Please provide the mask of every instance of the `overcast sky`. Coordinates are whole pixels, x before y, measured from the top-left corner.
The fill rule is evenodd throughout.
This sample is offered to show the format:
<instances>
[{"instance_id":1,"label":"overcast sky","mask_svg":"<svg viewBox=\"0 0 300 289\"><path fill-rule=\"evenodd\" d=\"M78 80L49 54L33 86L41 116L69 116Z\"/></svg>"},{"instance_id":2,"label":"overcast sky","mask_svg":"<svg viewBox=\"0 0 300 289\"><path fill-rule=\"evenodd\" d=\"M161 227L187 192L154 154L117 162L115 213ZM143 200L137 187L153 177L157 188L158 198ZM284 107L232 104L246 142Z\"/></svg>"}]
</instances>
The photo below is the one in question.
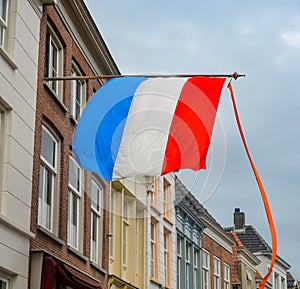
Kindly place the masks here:
<instances>
[{"instance_id":1,"label":"overcast sky","mask_svg":"<svg viewBox=\"0 0 300 289\"><path fill-rule=\"evenodd\" d=\"M231 73L236 71L247 76L232 82L240 115L249 148L266 190L272 211L278 236L278 254L292 266L291 271L295 279L300 279L300 131L300 7L299 0L275 1L233 1L216 0L212 1L170 0L159 1L123 0L85 0L87 5L108 47L122 74L135 73ZM232 217L234 208L239 207L246 215L246 224L252 224L271 245L269 230L260 194L241 142L235 121L228 91L224 88L222 94L211 148L209 154L207 171L194 172L186 171L177 173L184 183L204 205L222 226L232 226Z\"/></svg>"}]
</instances>

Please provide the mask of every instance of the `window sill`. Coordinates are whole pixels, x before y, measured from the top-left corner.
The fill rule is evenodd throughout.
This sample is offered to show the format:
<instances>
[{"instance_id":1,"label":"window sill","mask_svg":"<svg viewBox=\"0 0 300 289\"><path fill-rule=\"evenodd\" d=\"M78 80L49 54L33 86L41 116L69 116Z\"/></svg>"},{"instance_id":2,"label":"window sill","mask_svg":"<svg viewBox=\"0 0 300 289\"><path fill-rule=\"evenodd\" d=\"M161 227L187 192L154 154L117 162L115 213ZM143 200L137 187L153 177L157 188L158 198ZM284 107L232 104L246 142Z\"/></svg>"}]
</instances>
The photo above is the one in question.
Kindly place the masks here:
<instances>
[{"instance_id":1,"label":"window sill","mask_svg":"<svg viewBox=\"0 0 300 289\"><path fill-rule=\"evenodd\" d=\"M88 261L88 258L85 256L80 252L76 249L69 245L67 245L67 247L68 251L75 255L81 259L86 262Z\"/></svg>"},{"instance_id":2,"label":"window sill","mask_svg":"<svg viewBox=\"0 0 300 289\"><path fill-rule=\"evenodd\" d=\"M159 215L163 214L162 213L153 202L152 204L151 202L150 207L153 211L154 211Z\"/></svg>"},{"instance_id":3,"label":"window sill","mask_svg":"<svg viewBox=\"0 0 300 289\"><path fill-rule=\"evenodd\" d=\"M150 277L150 282L157 284L157 285L162 286L163 284L163 282L159 280L154 277Z\"/></svg>"},{"instance_id":4,"label":"window sill","mask_svg":"<svg viewBox=\"0 0 300 289\"><path fill-rule=\"evenodd\" d=\"M6 61L11 67L12 69L17 70L18 68L14 61L12 59L10 55L9 57L9 55L1 46L0 49L0 56L1 54Z\"/></svg>"},{"instance_id":5,"label":"window sill","mask_svg":"<svg viewBox=\"0 0 300 289\"><path fill-rule=\"evenodd\" d=\"M65 113L69 111L68 110L67 108L62 101L58 96L54 90L50 87L48 81L44 81L43 83L44 85L53 96L56 101L61 107Z\"/></svg>"},{"instance_id":6,"label":"window sill","mask_svg":"<svg viewBox=\"0 0 300 289\"><path fill-rule=\"evenodd\" d=\"M51 232L45 228L40 225L38 225L37 227L37 231L38 230L52 239L58 243L59 245L64 246L65 244L66 243Z\"/></svg>"},{"instance_id":7,"label":"window sill","mask_svg":"<svg viewBox=\"0 0 300 289\"><path fill-rule=\"evenodd\" d=\"M163 219L169 223L170 225L174 226L174 221L173 223L171 219L170 221L170 217L164 216L163 215Z\"/></svg>"},{"instance_id":8,"label":"window sill","mask_svg":"<svg viewBox=\"0 0 300 289\"><path fill-rule=\"evenodd\" d=\"M91 266L98 270L99 271L104 275L107 275L107 271L100 266L98 266L100 265L92 261L90 261Z\"/></svg>"}]
</instances>

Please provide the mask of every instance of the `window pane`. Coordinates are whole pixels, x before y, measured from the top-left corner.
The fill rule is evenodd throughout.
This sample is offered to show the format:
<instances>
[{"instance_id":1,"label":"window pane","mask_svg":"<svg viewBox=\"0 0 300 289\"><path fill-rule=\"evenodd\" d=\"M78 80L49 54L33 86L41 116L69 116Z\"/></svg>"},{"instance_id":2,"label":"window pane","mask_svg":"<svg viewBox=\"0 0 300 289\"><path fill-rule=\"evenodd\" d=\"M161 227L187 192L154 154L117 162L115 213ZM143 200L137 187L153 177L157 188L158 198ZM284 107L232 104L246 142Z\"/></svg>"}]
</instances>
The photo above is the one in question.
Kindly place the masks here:
<instances>
[{"instance_id":1,"label":"window pane","mask_svg":"<svg viewBox=\"0 0 300 289\"><path fill-rule=\"evenodd\" d=\"M0 0L0 16L3 20L5 23L7 20L7 4L8 4L7 0Z\"/></svg>"},{"instance_id":2,"label":"window pane","mask_svg":"<svg viewBox=\"0 0 300 289\"><path fill-rule=\"evenodd\" d=\"M8 280L1 278L0 279L0 289L8 289Z\"/></svg>"},{"instance_id":3,"label":"window pane","mask_svg":"<svg viewBox=\"0 0 300 289\"><path fill-rule=\"evenodd\" d=\"M96 210L97 211L99 211L100 207L99 203L100 195L100 189L93 180L92 183L92 191L91 202L92 208Z\"/></svg>"},{"instance_id":4,"label":"window pane","mask_svg":"<svg viewBox=\"0 0 300 289\"><path fill-rule=\"evenodd\" d=\"M74 189L79 193L80 191L80 169L79 167L73 159L73 158L70 157L69 162L69 183L72 187Z\"/></svg>"},{"instance_id":5,"label":"window pane","mask_svg":"<svg viewBox=\"0 0 300 289\"><path fill-rule=\"evenodd\" d=\"M56 143L54 139L45 129L46 128L42 128L42 139L41 154L44 159L54 168L56 167L55 159L56 147Z\"/></svg>"}]
</instances>

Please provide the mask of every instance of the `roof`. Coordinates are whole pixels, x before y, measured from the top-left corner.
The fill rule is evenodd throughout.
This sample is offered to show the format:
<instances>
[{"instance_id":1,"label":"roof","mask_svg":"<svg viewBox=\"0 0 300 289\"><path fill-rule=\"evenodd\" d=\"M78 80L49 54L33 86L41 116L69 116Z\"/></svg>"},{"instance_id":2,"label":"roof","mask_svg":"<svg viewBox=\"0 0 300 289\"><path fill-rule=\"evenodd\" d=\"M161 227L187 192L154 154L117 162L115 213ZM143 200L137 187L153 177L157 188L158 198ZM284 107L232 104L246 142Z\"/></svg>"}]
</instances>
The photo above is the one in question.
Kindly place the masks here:
<instances>
[{"instance_id":1,"label":"roof","mask_svg":"<svg viewBox=\"0 0 300 289\"><path fill-rule=\"evenodd\" d=\"M235 232L236 234L239 239L244 246L253 253L254 252L268 251L271 252L271 248L261 236L255 229L252 225L245 225L243 230L238 230L234 231L233 227L226 228L224 229L228 232Z\"/></svg>"},{"instance_id":2,"label":"roof","mask_svg":"<svg viewBox=\"0 0 300 289\"><path fill-rule=\"evenodd\" d=\"M203 207L195 197L184 185L176 176L175 181L175 204L180 204L178 203L184 204L187 208L191 209L194 214L198 217L202 217L204 216L206 217L216 224L223 230L224 230L222 226L219 224L217 222L207 210L207 209Z\"/></svg>"},{"instance_id":3,"label":"roof","mask_svg":"<svg viewBox=\"0 0 300 289\"><path fill-rule=\"evenodd\" d=\"M204 223L204 225L208 227L213 228L224 238L229 242L233 244L234 244L234 241L231 236L229 236L222 226L216 221L203 205L201 205L197 199L195 197L184 185L176 176L175 181L175 205L183 204L181 205L183 205L193 213L200 221Z\"/></svg>"},{"instance_id":4,"label":"roof","mask_svg":"<svg viewBox=\"0 0 300 289\"><path fill-rule=\"evenodd\" d=\"M243 229L236 230L232 227L224 228L225 231L230 232L235 232L239 239L246 248L252 253L261 253L264 255L269 255L271 259L272 250L270 246L268 244L252 225L244 225ZM290 265L283 259L279 256L277 254L276 259L276 261L280 263L281 265L287 269L289 269Z\"/></svg>"}]
</instances>

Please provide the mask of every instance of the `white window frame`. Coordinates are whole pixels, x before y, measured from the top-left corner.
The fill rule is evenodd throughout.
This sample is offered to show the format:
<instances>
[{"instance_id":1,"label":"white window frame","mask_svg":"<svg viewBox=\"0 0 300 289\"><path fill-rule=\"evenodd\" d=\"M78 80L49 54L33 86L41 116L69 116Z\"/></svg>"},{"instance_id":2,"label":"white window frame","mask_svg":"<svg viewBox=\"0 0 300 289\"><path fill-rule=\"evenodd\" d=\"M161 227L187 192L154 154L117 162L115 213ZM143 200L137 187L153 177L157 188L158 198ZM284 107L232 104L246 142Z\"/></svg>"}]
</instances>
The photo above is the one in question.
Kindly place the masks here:
<instances>
[{"instance_id":1,"label":"white window frame","mask_svg":"<svg viewBox=\"0 0 300 289\"><path fill-rule=\"evenodd\" d=\"M183 240L182 238L178 236L177 239L177 289L180 289L181 281L180 283L181 277L181 270L182 254L182 244Z\"/></svg>"},{"instance_id":2,"label":"white window frame","mask_svg":"<svg viewBox=\"0 0 300 289\"><path fill-rule=\"evenodd\" d=\"M202 249L201 253L202 257L202 275L203 285L203 289L210 289L210 253L207 251L203 249ZM205 280L207 280L207 284L203 282L205 282Z\"/></svg>"},{"instance_id":3,"label":"white window frame","mask_svg":"<svg viewBox=\"0 0 300 289\"><path fill-rule=\"evenodd\" d=\"M221 289L221 284L220 280L221 278L220 279L221 274L220 270L221 268L221 264L220 259L215 256L214 257L214 285L214 289Z\"/></svg>"},{"instance_id":4,"label":"white window frame","mask_svg":"<svg viewBox=\"0 0 300 289\"><path fill-rule=\"evenodd\" d=\"M185 257L185 261L186 281L186 289L189 289L190 287L190 270L191 254L191 248L192 248L190 243L186 242Z\"/></svg>"},{"instance_id":5,"label":"white window frame","mask_svg":"<svg viewBox=\"0 0 300 289\"><path fill-rule=\"evenodd\" d=\"M198 282L196 281L198 281L197 277L198 273L198 265L199 251L198 249L194 247L193 258L193 264L194 262L193 270L194 268L193 273L194 273L193 276L193 283L194 289L196 289L200 286L198 286Z\"/></svg>"},{"instance_id":6,"label":"white window frame","mask_svg":"<svg viewBox=\"0 0 300 289\"><path fill-rule=\"evenodd\" d=\"M47 36L46 47L45 54L49 53L48 54L48 63L45 63L45 70L47 67L47 71L45 71L45 77L57 77L62 76L63 66L63 47L57 36L54 31L50 25L48 25L47 33L46 38ZM62 82L60 81L53 81L49 80L48 85L57 97L61 100L62 100ZM53 65L54 51L56 51L57 52L55 65ZM47 57L45 57L45 62L47 59Z\"/></svg>"},{"instance_id":7,"label":"white window frame","mask_svg":"<svg viewBox=\"0 0 300 289\"><path fill-rule=\"evenodd\" d=\"M0 287L1 289L10 289L10 279L2 277L1 275L0 277L0 285L1 285ZM5 285L5 287L3 288L2 286L4 285L2 284L1 283L4 283Z\"/></svg>"},{"instance_id":8,"label":"white window frame","mask_svg":"<svg viewBox=\"0 0 300 289\"><path fill-rule=\"evenodd\" d=\"M0 102L0 180L2 180L3 174L3 167L4 161L3 156L4 158L5 142L5 127L6 123L5 119L6 115L6 111ZM0 182L0 192L3 192L2 191L2 182ZM1 199L1 193L0 194L0 201Z\"/></svg>"},{"instance_id":9,"label":"white window frame","mask_svg":"<svg viewBox=\"0 0 300 289\"><path fill-rule=\"evenodd\" d=\"M101 234L102 222L102 216L103 194L103 190L102 186L100 186L98 182L93 179L92 178L91 191L91 242L90 240L91 246L91 253L90 251L91 260L96 263L100 263L101 261L101 255L99 256L101 246L102 242L100 234ZM96 190L98 194L98 197L96 201L96 206L94 206L93 201L93 189L97 189ZM93 236L95 236L97 240L93 240ZM94 220L96 223L95 227L94 225ZM95 228L95 233L94 231Z\"/></svg>"},{"instance_id":10,"label":"white window frame","mask_svg":"<svg viewBox=\"0 0 300 289\"><path fill-rule=\"evenodd\" d=\"M140 235L139 228L139 224L140 216L139 211L137 206L136 210L135 227L135 240L136 244L135 249L135 273L138 274L139 270L139 254L140 256L139 247L139 233Z\"/></svg>"},{"instance_id":11,"label":"white window frame","mask_svg":"<svg viewBox=\"0 0 300 289\"><path fill-rule=\"evenodd\" d=\"M109 249L110 253L110 257L113 258L114 256L114 229L115 225L114 212L115 203L114 203L116 198L115 197L115 192L112 188L111 190L110 199L110 247Z\"/></svg>"},{"instance_id":12,"label":"white window frame","mask_svg":"<svg viewBox=\"0 0 300 289\"><path fill-rule=\"evenodd\" d=\"M77 79L78 80L72 80L71 83L70 104L70 115L73 120L77 123L78 122L83 110L85 97L85 81ZM72 74L71 72L72 77L81 76L82 74L78 66L74 63L73 62L72 69Z\"/></svg>"},{"instance_id":13,"label":"white window frame","mask_svg":"<svg viewBox=\"0 0 300 289\"><path fill-rule=\"evenodd\" d=\"M48 134L52 140L54 145L54 150L53 158L54 164L49 163L47 159L42 155L42 146L41 144L40 165L40 169L39 190L39 196L38 219L38 224L53 233L53 218L54 206L55 178L57 177L58 161L58 146L59 144L57 139L49 129L44 125L42 125L42 131ZM46 186L47 184L47 171L51 178L49 183L51 187L50 191L51 197L45 194L49 193ZM47 199L51 203L49 204L47 203ZM41 137L41 141L43 140Z\"/></svg>"},{"instance_id":14,"label":"white window frame","mask_svg":"<svg viewBox=\"0 0 300 289\"><path fill-rule=\"evenodd\" d=\"M157 266L158 266L157 254L158 246L158 222L154 219L152 217L150 225L150 240L151 244L150 253L150 276L155 279L156 277L157 279L158 270ZM153 237L152 234L152 228L153 230Z\"/></svg>"},{"instance_id":15,"label":"white window frame","mask_svg":"<svg viewBox=\"0 0 300 289\"><path fill-rule=\"evenodd\" d=\"M171 185L166 178L163 178L163 210L164 216L168 219L170 216L170 205L171 199L170 201L171 195Z\"/></svg>"},{"instance_id":16,"label":"white window frame","mask_svg":"<svg viewBox=\"0 0 300 289\"><path fill-rule=\"evenodd\" d=\"M281 284L280 285L281 289L286 289L286 281L284 277L281 277Z\"/></svg>"},{"instance_id":17,"label":"white window frame","mask_svg":"<svg viewBox=\"0 0 300 289\"><path fill-rule=\"evenodd\" d=\"M170 283L170 273L171 275L170 269L171 271L170 264L170 249L171 243L170 245L171 239L171 232L166 229L164 229L164 271L165 283L165 287L169 287Z\"/></svg>"},{"instance_id":18,"label":"white window frame","mask_svg":"<svg viewBox=\"0 0 300 289\"><path fill-rule=\"evenodd\" d=\"M2 17L1 13L0 16L0 47L3 48L5 47L5 40L7 36L6 37L8 27L8 23L9 19L8 20L9 14L9 1L11 0L0 0L0 8L5 2L5 9L4 7L5 12L3 16L5 17ZM3 11L2 12L3 14Z\"/></svg>"},{"instance_id":19,"label":"white window frame","mask_svg":"<svg viewBox=\"0 0 300 289\"><path fill-rule=\"evenodd\" d=\"M228 264L224 263L224 289L230 289L230 266Z\"/></svg>"},{"instance_id":20,"label":"white window frame","mask_svg":"<svg viewBox=\"0 0 300 289\"><path fill-rule=\"evenodd\" d=\"M128 215L129 213L129 202L124 196L123 203L123 212L122 216L123 220L123 227L122 246L122 262L124 267L127 267L128 259L128 245L129 227Z\"/></svg>"},{"instance_id":21,"label":"white window frame","mask_svg":"<svg viewBox=\"0 0 300 289\"><path fill-rule=\"evenodd\" d=\"M280 285L281 285L279 281L280 281L280 275L276 272L274 272L274 287L272 288L276 289L280 289Z\"/></svg>"},{"instance_id":22,"label":"white window frame","mask_svg":"<svg viewBox=\"0 0 300 289\"><path fill-rule=\"evenodd\" d=\"M80 204L82 197L82 177L83 173L81 168L76 160L71 156L69 158L69 182L68 205L68 245L72 247L77 250L79 250L79 241L80 221ZM70 170L73 168L70 166L75 166L78 171L78 178L77 176L78 187L76 188L70 181ZM76 224L71 222L74 216L74 212L76 215L76 221L75 219Z\"/></svg>"}]
</instances>

